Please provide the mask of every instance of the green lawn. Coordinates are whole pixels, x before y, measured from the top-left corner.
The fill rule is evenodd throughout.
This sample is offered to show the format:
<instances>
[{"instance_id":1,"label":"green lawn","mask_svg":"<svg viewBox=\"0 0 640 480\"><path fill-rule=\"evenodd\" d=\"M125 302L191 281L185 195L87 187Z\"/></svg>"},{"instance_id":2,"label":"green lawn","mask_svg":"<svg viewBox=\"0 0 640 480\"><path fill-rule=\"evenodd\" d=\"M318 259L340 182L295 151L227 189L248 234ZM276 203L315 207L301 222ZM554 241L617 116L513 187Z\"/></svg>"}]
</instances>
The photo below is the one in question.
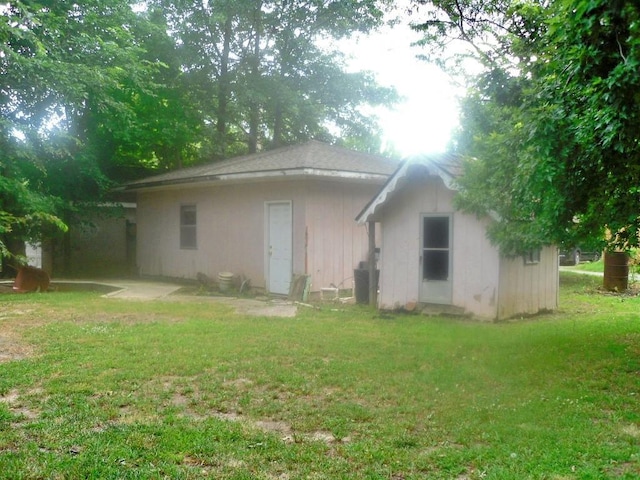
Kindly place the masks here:
<instances>
[{"instance_id":1,"label":"green lawn","mask_svg":"<svg viewBox=\"0 0 640 480\"><path fill-rule=\"evenodd\" d=\"M0 296L0 357L7 360L0 364L0 479L152 478L309 479L569 479L640 478L640 297L600 293L597 287L601 279L563 272L561 283L561 310L556 313L498 325L456 319L384 314L359 306L324 306L319 310L303 309L295 319L244 317L208 300L147 302L104 299L90 292Z\"/></svg>"},{"instance_id":2,"label":"green lawn","mask_svg":"<svg viewBox=\"0 0 640 480\"><path fill-rule=\"evenodd\" d=\"M600 272L600 273L604 272L604 261L602 258L597 261L591 262L585 262L575 266L571 267L574 270L583 271L596 272Z\"/></svg>"},{"instance_id":3,"label":"green lawn","mask_svg":"<svg viewBox=\"0 0 640 480\"><path fill-rule=\"evenodd\" d=\"M604 258L600 258L598 261L582 263L576 266L570 267L572 270L604 273ZM640 250L635 249L630 252L629 271L632 275L632 279L636 280L640 274Z\"/></svg>"}]
</instances>

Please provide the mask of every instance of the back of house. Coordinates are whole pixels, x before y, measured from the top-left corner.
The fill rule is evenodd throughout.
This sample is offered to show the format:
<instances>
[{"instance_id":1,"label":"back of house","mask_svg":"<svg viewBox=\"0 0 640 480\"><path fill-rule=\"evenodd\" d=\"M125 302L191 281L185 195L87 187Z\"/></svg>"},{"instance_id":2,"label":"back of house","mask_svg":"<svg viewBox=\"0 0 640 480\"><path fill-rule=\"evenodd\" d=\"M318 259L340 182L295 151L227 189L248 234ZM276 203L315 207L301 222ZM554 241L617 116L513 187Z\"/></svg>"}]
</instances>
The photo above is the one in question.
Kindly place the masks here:
<instances>
[{"instance_id":1,"label":"back of house","mask_svg":"<svg viewBox=\"0 0 640 480\"><path fill-rule=\"evenodd\" d=\"M310 276L313 292L325 287L352 288L353 269L368 256L367 228L356 224L354 217L380 188L397 166L397 162L382 157L356 152L314 141L303 144L287 147L166 173L127 184L123 190L137 193L137 264L139 275L147 276L195 279L200 273L216 280L220 272L229 272L248 281L253 286L274 294L288 294L293 274Z\"/></svg>"}]
</instances>

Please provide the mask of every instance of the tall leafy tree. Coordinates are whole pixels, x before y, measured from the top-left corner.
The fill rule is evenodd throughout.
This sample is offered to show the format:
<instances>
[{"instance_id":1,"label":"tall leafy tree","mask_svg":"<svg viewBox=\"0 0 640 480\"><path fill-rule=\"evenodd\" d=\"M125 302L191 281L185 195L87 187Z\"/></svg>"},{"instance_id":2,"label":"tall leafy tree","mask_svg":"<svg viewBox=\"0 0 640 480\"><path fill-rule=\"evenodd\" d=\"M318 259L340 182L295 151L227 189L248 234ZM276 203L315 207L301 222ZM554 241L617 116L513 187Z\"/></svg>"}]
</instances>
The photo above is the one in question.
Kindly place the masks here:
<instances>
[{"instance_id":1,"label":"tall leafy tree","mask_svg":"<svg viewBox=\"0 0 640 480\"><path fill-rule=\"evenodd\" d=\"M560 169L553 172L558 190L563 193L564 204L577 217L576 227L578 235L606 227L612 234L609 243L612 247L627 248L637 246L640 221L640 70L640 3L620 0L572 1L563 0L554 5L554 15L549 17L547 41L539 61L541 65L540 98L535 104L540 150L545 160L543 167L547 172L559 163ZM545 117L552 119L553 123L546 125L543 121ZM560 19L569 19L569 27Z\"/></svg>"},{"instance_id":2,"label":"tall leafy tree","mask_svg":"<svg viewBox=\"0 0 640 480\"><path fill-rule=\"evenodd\" d=\"M134 12L128 0L85 0L81 2L43 0L39 2L13 2L0 6L0 141L4 147L0 155L2 170L2 213L4 238L20 239L35 236L35 230L28 225L34 218L47 219L53 224L71 223L79 216L82 203L98 201L115 180L124 180L144 168L179 163L187 150L190 134L189 121L172 80L180 76L179 66L165 62L173 57L165 26ZM169 48L161 50L163 42Z\"/></svg>"},{"instance_id":3,"label":"tall leafy tree","mask_svg":"<svg viewBox=\"0 0 640 480\"><path fill-rule=\"evenodd\" d=\"M239 1L213 0L194 2L167 2L160 0L160 4L167 13L170 27L178 42L184 70L198 96L204 122L210 130L208 148L214 156L222 157L303 140L313 137L334 140L341 134L373 137L375 133L371 120L360 114L358 107L366 103L379 104L389 103L395 99L394 91L379 87L367 74L350 74L345 71L343 58L339 52L320 47L321 39L345 37L355 31L368 31L382 22L384 2L369 0L332 1L244 0Z\"/></svg>"},{"instance_id":4,"label":"tall leafy tree","mask_svg":"<svg viewBox=\"0 0 640 480\"><path fill-rule=\"evenodd\" d=\"M19 0L0 5L0 212L0 237L19 240L51 234L43 223L58 227L80 221L87 204L100 200L114 182L121 182L154 169L176 168L212 154L221 157L316 137L334 140L340 135L349 135L361 143L376 134L370 120L359 112L359 105L386 103L395 98L393 90L378 87L370 75L346 73L340 53L318 46L321 39L346 37L353 31L365 32L381 23L386 0L325 1L253 0L148 1L124 0Z\"/></svg>"},{"instance_id":5,"label":"tall leafy tree","mask_svg":"<svg viewBox=\"0 0 640 480\"><path fill-rule=\"evenodd\" d=\"M458 201L462 208L481 214L491 214L497 219L490 234L506 253L512 254L546 243L575 243L604 238L605 228L614 234L606 240L611 248L637 246L639 164L640 146L638 142L640 107L638 63L640 59L639 6L633 2L596 0L490 0L436 0L415 2L421 5L428 4L428 18L419 27L425 34L425 44L437 45L453 39L462 40L483 67L482 73L473 79L469 93L463 103L462 130L456 141L458 150L474 158L468 162Z\"/></svg>"}]
</instances>

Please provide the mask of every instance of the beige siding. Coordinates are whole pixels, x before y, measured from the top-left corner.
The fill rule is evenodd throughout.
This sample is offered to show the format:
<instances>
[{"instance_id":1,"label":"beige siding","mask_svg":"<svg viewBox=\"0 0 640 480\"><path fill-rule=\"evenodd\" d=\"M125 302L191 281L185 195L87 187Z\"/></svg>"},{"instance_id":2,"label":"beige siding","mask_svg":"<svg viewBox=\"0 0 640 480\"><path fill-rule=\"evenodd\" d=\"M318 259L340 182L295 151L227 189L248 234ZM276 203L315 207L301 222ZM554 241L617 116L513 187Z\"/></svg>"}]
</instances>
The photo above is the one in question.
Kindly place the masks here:
<instances>
[{"instance_id":1,"label":"beige siding","mask_svg":"<svg viewBox=\"0 0 640 480\"><path fill-rule=\"evenodd\" d=\"M453 261L454 265L453 304L462 308L466 311L480 317L494 319L497 312L498 300L499 254L496 248L492 246L486 236L486 221L478 220L475 216L456 212L454 216L454 244Z\"/></svg>"},{"instance_id":2,"label":"beige siding","mask_svg":"<svg viewBox=\"0 0 640 480\"><path fill-rule=\"evenodd\" d=\"M503 258L501 262L499 300L500 304L498 318L502 319L519 315L534 314L541 311L557 309L558 303L558 253L555 247L542 248L540 262L536 264L527 265L522 257L518 257L509 259Z\"/></svg>"},{"instance_id":3,"label":"beige siding","mask_svg":"<svg viewBox=\"0 0 640 480\"><path fill-rule=\"evenodd\" d=\"M366 229L356 224L354 218L378 189L380 185L356 185L335 181L309 181L292 180L287 181L165 190L138 193L138 266L141 275L183 278L195 278L197 273L201 272L215 278L220 271L230 271L250 278L252 285L264 288L266 284L265 215L265 202L291 201L293 210L293 273L308 273L312 275L313 290L317 290L330 284L350 286L354 266L366 257L367 245ZM180 205L195 204L197 208L197 250L179 249L179 219Z\"/></svg>"},{"instance_id":4,"label":"beige siding","mask_svg":"<svg viewBox=\"0 0 640 480\"><path fill-rule=\"evenodd\" d=\"M497 253L485 237L485 225L473 216L454 211L452 203L453 194L439 178L432 177L427 179L418 179L397 192L395 197L385 206L380 216L382 227L381 277L379 304L382 309L395 309L419 302L420 268L420 231L422 214L451 214L453 218L453 243L452 258L453 292L452 305L479 316L493 318L497 311L497 283L499 262Z\"/></svg>"},{"instance_id":5,"label":"beige siding","mask_svg":"<svg viewBox=\"0 0 640 480\"><path fill-rule=\"evenodd\" d=\"M380 309L398 309L419 301L419 248L420 236L419 216L420 210L419 199L408 188L399 191L394 201L384 207L381 217L380 291L378 300Z\"/></svg>"},{"instance_id":6,"label":"beige siding","mask_svg":"<svg viewBox=\"0 0 640 480\"><path fill-rule=\"evenodd\" d=\"M358 225L355 221L355 217L376 192L379 186L373 185L353 185L337 182L315 182L308 185L307 198L307 221L306 225L308 242L307 261L308 273L312 275L312 287L315 291L333 284L340 288L351 288L353 281L353 270L357 267L359 262L367 259L368 247L367 231L365 226Z\"/></svg>"}]
</instances>

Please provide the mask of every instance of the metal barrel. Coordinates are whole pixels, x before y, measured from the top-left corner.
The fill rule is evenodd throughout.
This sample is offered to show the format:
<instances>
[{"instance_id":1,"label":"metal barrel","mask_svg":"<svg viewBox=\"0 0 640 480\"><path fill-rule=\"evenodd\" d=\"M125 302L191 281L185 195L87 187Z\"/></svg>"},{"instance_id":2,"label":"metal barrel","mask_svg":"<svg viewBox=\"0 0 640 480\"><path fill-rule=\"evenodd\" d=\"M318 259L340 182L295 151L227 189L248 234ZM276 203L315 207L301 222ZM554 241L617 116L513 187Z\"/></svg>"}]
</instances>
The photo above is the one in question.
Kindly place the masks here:
<instances>
[{"instance_id":1,"label":"metal barrel","mask_svg":"<svg viewBox=\"0 0 640 480\"><path fill-rule=\"evenodd\" d=\"M628 286L629 264L629 255L625 252L605 252L604 257L604 278L603 285L606 290L623 292L627 290Z\"/></svg>"}]
</instances>

